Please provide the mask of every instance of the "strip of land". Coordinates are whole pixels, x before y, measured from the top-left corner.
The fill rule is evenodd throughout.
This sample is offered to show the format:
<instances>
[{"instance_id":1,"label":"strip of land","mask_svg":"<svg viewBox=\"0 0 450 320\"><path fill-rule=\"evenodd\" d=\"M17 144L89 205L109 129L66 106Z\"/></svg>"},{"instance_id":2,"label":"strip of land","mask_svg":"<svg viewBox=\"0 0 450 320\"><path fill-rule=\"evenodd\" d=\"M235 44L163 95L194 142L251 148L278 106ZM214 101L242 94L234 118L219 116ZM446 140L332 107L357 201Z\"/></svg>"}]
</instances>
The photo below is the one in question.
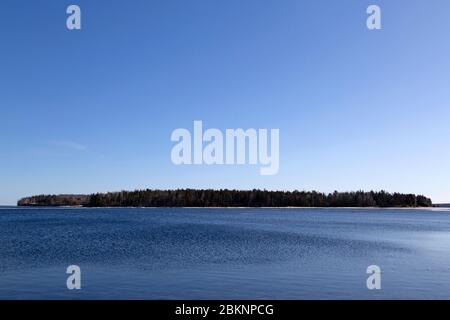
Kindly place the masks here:
<instances>
[{"instance_id":1,"label":"strip of land","mask_svg":"<svg viewBox=\"0 0 450 320\"><path fill-rule=\"evenodd\" d=\"M327 194L314 191L274 191L262 190L194 189L160 190L145 189L147 190L126 191L80 195L69 194L53 195L40 195L23 198L18 201L18 206L65 206L98 207L408 207L412 208L421 207L433 207L431 199L421 195L370 191L370 192L359 191L355 192L335 192Z\"/></svg>"}]
</instances>

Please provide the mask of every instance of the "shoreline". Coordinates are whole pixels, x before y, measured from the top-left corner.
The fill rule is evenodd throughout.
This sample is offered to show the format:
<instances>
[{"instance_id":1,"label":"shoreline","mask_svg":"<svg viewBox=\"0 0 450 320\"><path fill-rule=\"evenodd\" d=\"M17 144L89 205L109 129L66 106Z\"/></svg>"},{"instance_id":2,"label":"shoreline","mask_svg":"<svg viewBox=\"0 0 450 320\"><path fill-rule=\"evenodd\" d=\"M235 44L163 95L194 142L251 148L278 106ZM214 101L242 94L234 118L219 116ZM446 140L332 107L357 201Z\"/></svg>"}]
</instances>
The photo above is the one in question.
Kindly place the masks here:
<instances>
[{"instance_id":1,"label":"shoreline","mask_svg":"<svg viewBox=\"0 0 450 320\"><path fill-rule=\"evenodd\" d=\"M432 200L422 195L395 193L391 193L384 191L359 191L326 193L314 191L274 191L255 189L251 190L207 189L180 189L168 190L147 189L141 190L86 194L38 195L22 198L17 201L17 206L49 206L62 207L66 206L73 207L79 206L86 207L151 207L232 208L263 208L318 207L322 208L329 207L378 207L396 207L400 208L433 207Z\"/></svg>"},{"instance_id":2,"label":"shoreline","mask_svg":"<svg viewBox=\"0 0 450 320\"><path fill-rule=\"evenodd\" d=\"M359 210L363 209L372 210L416 210L450 210L450 207L297 207L293 206L281 207L223 207L219 206L209 207L182 207L160 206L144 207L122 206L123 207L115 206L89 207L83 206L32 206L0 206L0 208L17 208L50 209L128 209L126 208L133 209L347 209L345 210L353 209L357 209Z\"/></svg>"}]
</instances>

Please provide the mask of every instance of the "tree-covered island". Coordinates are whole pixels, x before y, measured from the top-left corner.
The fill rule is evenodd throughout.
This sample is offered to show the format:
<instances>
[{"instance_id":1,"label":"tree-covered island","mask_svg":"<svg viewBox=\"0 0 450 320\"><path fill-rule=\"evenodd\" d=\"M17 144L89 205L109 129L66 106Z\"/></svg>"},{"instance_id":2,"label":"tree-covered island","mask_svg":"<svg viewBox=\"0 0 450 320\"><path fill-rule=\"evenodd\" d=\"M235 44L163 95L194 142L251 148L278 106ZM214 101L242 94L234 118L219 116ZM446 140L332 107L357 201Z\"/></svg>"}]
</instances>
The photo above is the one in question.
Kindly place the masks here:
<instances>
[{"instance_id":1,"label":"tree-covered island","mask_svg":"<svg viewBox=\"0 0 450 320\"><path fill-rule=\"evenodd\" d=\"M314 191L283 191L251 190L230 190L224 189L220 190L204 189L152 190L143 190L100 193L85 195L41 195L23 198L18 201L18 206L70 206L93 207L429 207L433 205L431 199L421 195L381 192L372 191L368 192L359 191L355 192L336 192L327 194Z\"/></svg>"}]
</instances>

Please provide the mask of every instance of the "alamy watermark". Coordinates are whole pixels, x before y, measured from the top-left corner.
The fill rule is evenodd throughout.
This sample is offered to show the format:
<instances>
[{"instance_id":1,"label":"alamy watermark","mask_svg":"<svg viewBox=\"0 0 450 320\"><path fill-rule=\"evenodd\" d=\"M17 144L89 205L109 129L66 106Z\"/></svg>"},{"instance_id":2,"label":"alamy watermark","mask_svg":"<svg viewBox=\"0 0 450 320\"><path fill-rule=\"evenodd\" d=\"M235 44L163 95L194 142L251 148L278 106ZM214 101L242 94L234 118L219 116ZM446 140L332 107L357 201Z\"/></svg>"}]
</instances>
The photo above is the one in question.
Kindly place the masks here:
<instances>
[{"instance_id":1,"label":"alamy watermark","mask_svg":"<svg viewBox=\"0 0 450 320\"><path fill-rule=\"evenodd\" d=\"M260 175L274 175L278 173L279 169L279 138L280 134L278 129L226 129L224 134L220 129L210 128L203 132L203 125L202 121L194 121L193 134L188 129L180 128L174 130L171 135L171 141L178 143L172 148L171 155L172 163L176 165L200 165L204 164L209 165L243 165L248 164L261 166L260 171Z\"/></svg>"},{"instance_id":2,"label":"alamy watermark","mask_svg":"<svg viewBox=\"0 0 450 320\"><path fill-rule=\"evenodd\" d=\"M72 30L81 30L81 8L77 5L72 4L67 7L66 12L69 15L66 20L66 25L67 29ZM381 10L380 6L372 4L368 6L366 12L369 16L366 21L366 25L369 30L381 30Z\"/></svg>"},{"instance_id":3,"label":"alamy watermark","mask_svg":"<svg viewBox=\"0 0 450 320\"><path fill-rule=\"evenodd\" d=\"M379 266L375 265L371 265L367 267L366 273L370 275L367 279L366 284L367 288L370 290L381 290L381 269Z\"/></svg>"},{"instance_id":4,"label":"alamy watermark","mask_svg":"<svg viewBox=\"0 0 450 320\"><path fill-rule=\"evenodd\" d=\"M75 290L80 290L81 288L81 269L79 266L75 265L69 265L66 270L66 274L70 274L66 281L66 283L67 289L72 290L77 289Z\"/></svg>"},{"instance_id":5,"label":"alamy watermark","mask_svg":"<svg viewBox=\"0 0 450 320\"><path fill-rule=\"evenodd\" d=\"M372 290L381 290L381 268L377 265L371 265L367 267L366 272L369 276L366 281L366 285L367 289ZM66 282L67 289L72 290L81 290L81 268L77 265L69 265L66 270L66 274L70 274L67 279Z\"/></svg>"},{"instance_id":6,"label":"alamy watermark","mask_svg":"<svg viewBox=\"0 0 450 320\"><path fill-rule=\"evenodd\" d=\"M368 29L371 30L379 30L382 28L381 25L381 8L377 5L369 5L366 11L369 16L367 19L366 24Z\"/></svg>"},{"instance_id":7,"label":"alamy watermark","mask_svg":"<svg viewBox=\"0 0 450 320\"><path fill-rule=\"evenodd\" d=\"M80 30L81 28L81 8L77 5L71 5L67 7L66 12L69 15L66 20L66 25L67 29L72 30Z\"/></svg>"}]
</instances>

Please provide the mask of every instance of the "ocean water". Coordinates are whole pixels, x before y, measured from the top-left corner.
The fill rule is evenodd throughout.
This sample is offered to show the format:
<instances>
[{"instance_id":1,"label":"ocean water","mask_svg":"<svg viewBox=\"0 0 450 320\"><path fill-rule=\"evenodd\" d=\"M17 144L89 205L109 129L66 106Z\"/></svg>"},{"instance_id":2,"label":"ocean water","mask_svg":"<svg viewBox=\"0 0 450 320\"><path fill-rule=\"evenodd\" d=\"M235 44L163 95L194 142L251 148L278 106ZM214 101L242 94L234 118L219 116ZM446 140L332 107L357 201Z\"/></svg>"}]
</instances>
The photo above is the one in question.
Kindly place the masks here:
<instances>
[{"instance_id":1,"label":"ocean water","mask_svg":"<svg viewBox=\"0 0 450 320\"><path fill-rule=\"evenodd\" d=\"M383 209L237 209L124 208L110 209L28 208L0 207L0 299L450 299L450 210ZM68 290L66 268L70 265L78 265L81 269L81 290ZM366 281L369 276L366 271L371 264L381 267L381 290L367 290Z\"/></svg>"}]
</instances>

